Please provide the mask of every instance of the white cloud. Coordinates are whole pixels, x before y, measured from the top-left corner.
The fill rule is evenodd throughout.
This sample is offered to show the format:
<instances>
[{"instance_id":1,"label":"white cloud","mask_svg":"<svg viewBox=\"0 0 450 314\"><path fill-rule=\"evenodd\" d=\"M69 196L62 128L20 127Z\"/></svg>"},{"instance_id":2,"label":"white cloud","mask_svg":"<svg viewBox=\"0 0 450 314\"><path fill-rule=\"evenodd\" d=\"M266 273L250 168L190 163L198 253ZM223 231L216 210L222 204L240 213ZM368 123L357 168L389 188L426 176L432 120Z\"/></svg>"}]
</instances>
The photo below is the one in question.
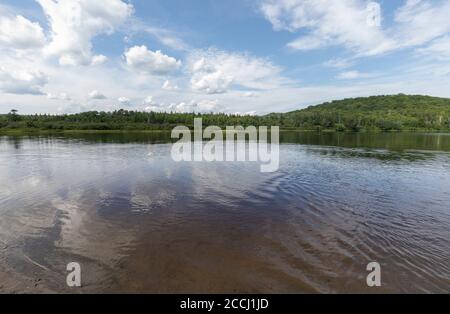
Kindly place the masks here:
<instances>
[{"instance_id":1,"label":"white cloud","mask_svg":"<svg viewBox=\"0 0 450 314\"><path fill-rule=\"evenodd\" d=\"M323 63L323 66L327 67L340 69L349 67L353 65L354 63L352 60L339 58L333 58L335 59L331 59Z\"/></svg>"},{"instance_id":2,"label":"white cloud","mask_svg":"<svg viewBox=\"0 0 450 314\"><path fill-rule=\"evenodd\" d=\"M250 98L257 97L257 94L254 92L249 91L247 92L246 92L242 95L245 97Z\"/></svg>"},{"instance_id":3,"label":"white cloud","mask_svg":"<svg viewBox=\"0 0 450 314\"><path fill-rule=\"evenodd\" d=\"M433 58L437 59L442 60L450 59L450 34L449 36L445 36L437 39L430 43L430 45L426 47L417 50L420 55L423 56L430 58Z\"/></svg>"},{"instance_id":4,"label":"white cloud","mask_svg":"<svg viewBox=\"0 0 450 314\"><path fill-rule=\"evenodd\" d=\"M177 104L175 103L170 104L165 108L168 108L164 111L176 112L183 113L189 112L193 112L195 111L194 108L196 105L195 103L192 104L188 103L182 102Z\"/></svg>"},{"instance_id":5,"label":"white cloud","mask_svg":"<svg viewBox=\"0 0 450 314\"><path fill-rule=\"evenodd\" d=\"M428 42L433 39L445 34L450 31L450 20L449 16L450 12L450 1L446 0L427 1L419 0L407 0L405 4L396 11L395 21L397 24L394 35L400 40L399 45L403 47L408 46L417 46Z\"/></svg>"},{"instance_id":6,"label":"white cloud","mask_svg":"<svg viewBox=\"0 0 450 314\"><path fill-rule=\"evenodd\" d=\"M59 99L69 101L71 100L70 96L66 93L60 93L59 95Z\"/></svg>"},{"instance_id":7,"label":"white cloud","mask_svg":"<svg viewBox=\"0 0 450 314\"><path fill-rule=\"evenodd\" d=\"M357 71L346 71L348 72L343 72L338 75L337 78L339 79L350 80L354 79L367 78L373 77L376 75L372 73L364 73Z\"/></svg>"},{"instance_id":8,"label":"white cloud","mask_svg":"<svg viewBox=\"0 0 450 314\"><path fill-rule=\"evenodd\" d=\"M171 91L179 89L177 88L179 87L171 82L172 81L167 80L163 83L162 88L164 90Z\"/></svg>"},{"instance_id":9,"label":"white cloud","mask_svg":"<svg viewBox=\"0 0 450 314\"><path fill-rule=\"evenodd\" d=\"M327 37L323 36L311 35L312 36L307 36L301 37L291 42L286 45L290 48L301 51L306 51L313 50L325 47L329 45L331 41L331 39Z\"/></svg>"},{"instance_id":10,"label":"white cloud","mask_svg":"<svg viewBox=\"0 0 450 314\"><path fill-rule=\"evenodd\" d=\"M234 77L220 70L217 70L210 73L201 71L194 73L194 74L191 80L191 85L194 91L200 91L204 92L208 94L214 94L225 93L233 81Z\"/></svg>"},{"instance_id":11,"label":"white cloud","mask_svg":"<svg viewBox=\"0 0 450 314\"><path fill-rule=\"evenodd\" d=\"M170 104L168 107L168 111L181 112L181 113L186 112L213 112L218 110L219 109L219 105L217 100L203 100L198 102L194 101L191 101L187 103L183 102L182 102L178 104Z\"/></svg>"},{"instance_id":12,"label":"white cloud","mask_svg":"<svg viewBox=\"0 0 450 314\"><path fill-rule=\"evenodd\" d=\"M150 50L146 46L135 46L127 50L124 55L125 55L127 65L132 68L139 71L144 72L151 74L158 75L166 75L180 68L181 66L181 61L177 60L174 58L164 54L159 50L155 52Z\"/></svg>"},{"instance_id":13,"label":"white cloud","mask_svg":"<svg viewBox=\"0 0 450 314\"><path fill-rule=\"evenodd\" d=\"M179 50L189 50L189 45L182 40L176 32L160 27L150 26L138 19L138 18L134 17L131 21L128 26L129 30L140 33L142 32L150 35L157 39L160 42L166 46L172 49ZM125 40L127 42L131 39L128 35Z\"/></svg>"},{"instance_id":14,"label":"white cloud","mask_svg":"<svg viewBox=\"0 0 450 314\"><path fill-rule=\"evenodd\" d=\"M145 106L144 111L149 112L165 112L165 111L161 109L164 109L157 105L151 105L146 107Z\"/></svg>"},{"instance_id":15,"label":"white cloud","mask_svg":"<svg viewBox=\"0 0 450 314\"><path fill-rule=\"evenodd\" d=\"M40 95L44 94L42 88L47 84L48 80L47 76L43 73L39 71L35 71L26 69L20 69L16 68L12 69L0 66L0 90L6 93L17 94L22 94Z\"/></svg>"},{"instance_id":16,"label":"white cloud","mask_svg":"<svg viewBox=\"0 0 450 314\"><path fill-rule=\"evenodd\" d=\"M302 31L303 35L297 39L287 44L290 48L302 51L317 49L332 46L342 46L355 53L356 56L364 56L377 55L408 47L420 46L450 31L450 2L446 0L429 1L417 0L408 0L396 11L393 25L388 27L371 23L369 9L372 2L364 0L342 0L338 1L324 0L264 0L261 5L261 11L276 31L286 30L294 33Z\"/></svg>"},{"instance_id":17,"label":"white cloud","mask_svg":"<svg viewBox=\"0 0 450 314\"><path fill-rule=\"evenodd\" d=\"M6 48L19 49L33 49L43 47L46 41L43 30L39 24L40 23L34 23L20 15L14 17L2 16L0 14L0 47L2 46Z\"/></svg>"},{"instance_id":18,"label":"white cloud","mask_svg":"<svg viewBox=\"0 0 450 314\"><path fill-rule=\"evenodd\" d=\"M281 69L275 66L269 61L265 59L253 57L246 54L230 53L214 49L210 49L205 51L199 51L193 52L189 58L189 70L191 74L191 88L195 91L203 92L209 94L218 94L227 92L232 85L254 89L259 89L274 88L280 85L283 80L280 76Z\"/></svg>"},{"instance_id":19,"label":"white cloud","mask_svg":"<svg viewBox=\"0 0 450 314\"><path fill-rule=\"evenodd\" d=\"M267 0L262 3L261 9L266 19L270 21L276 31L287 30L293 32L304 30L308 31L308 35L303 36L288 44L289 47L300 50L309 50L321 48L331 45L343 45L360 53L369 54L375 54L384 50L390 44L380 28L367 23L368 13L368 2L364 0L342 0L338 1L322 0Z\"/></svg>"},{"instance_id":20,"label":"white cloud","mask_svg":"<svg viewBox=\"0 0 450 314\"><path fill-rule=\"evenodd\" d=\"M92 39L101 34L110 34L132 14L133 10L133 6L120 0L98 0L94 1L88 0L37 0L42 7L50 23L51 29L51 41L44 51L49 55L59 57L59 63L65 65L89 65L94 61L92 55Z\"/></svg>"},{"instance_id":21,"label":"white cloud","mask_svg":"<svg viewBox=\"0 0 450 314\"><path fill-rule=\"evenodd\" d=\"M241 116L253 116L257 114L257 112L256 111L240 112L238 111L233 113L236 115Z\"/></svg>"},{"instance_id":22,"label":"white cloud","mask_svg":"<svg viewBox=\"0 0 450 314\"><path fill-rule=\"evenodd\" d=\"M153 100L153 96L148 96L144 99L143 104L144 105L148 106L152 105L156 105L155 104Z\"/></svg>"},{"instance_id":23,"label":"white cloud","mask_svg":"<svg viewBox=\"0 0 450 314\"><path fill-rule=\"evenodd\" d=\"M171 111L167 108L170 106L163 103L159 103L155 101L153 96L147 96L142 103L144 107L145 105L144 111L151 112L168 112Z\"/></svg>"},{"instance_id":24,"label":"white cloud","mask_svg":"<svg viewBox=\"0 0 450 314\"><path fill-rule=\"evenodd\" d=\"M97 90L94 90L90 92L88 96L89 96L90 99L97 100L106 99L107 97L103 94Z\"/></svg>"},{"instance_id":25,"label":"white cloud","mask_svg":"<svg viewBox=\"0 0 450 314\"><path fill-rule=\"evenodd\" d=\"M219 109L220 109L219 101L217 100L203 100L198 102L197 102L196 106L198 110L205 112L213 112L218 110Z\"/></svg>"},{"instance_id":26,"label":"white cloud","mask_svg":"<svg viewBox=\"0 0 450 314\"><path fill-rule=\"evenodd\" d=\"M118 101L121 105L130 106L131 104L131 100L129 98L125 97L120 97L117 99Z\"/></svg>"},{"instance_id":27,"label":"white cloud","mask_svg":"<svg viewBox=\"0 0 450 314\"><path fill-rule=\"evenodd\" d=\"M151 99L151 103L143 110L150 112L150 111L157 112L176 112L181 113L200 112L207 113L212 112L216 112L221 109L218 100L206 100L196 101L192 100L188 102L171 103L165 104L167 103L162 103L158 104Z\"/></svg>"},{"instance_id":28,"label":"white cloud","mask_svg":"<svg viewBox=\"0 0 450 314\"><path fill-rule=\"evenodd\" d=\"M47 98L53 100L60 100L69 101L71 100L70 96L66 93L63 92L58 94L47 93Z\"/></svg>"},{"instance_id":29,"label":"white cloud","mask_svg":"<svg viewBox=\"0 0 450 314\"><path fill-rule=\"evenodd\" d=\"M91 61L91 65L100 65L106 62L109 59L106 56L102 55L96 55L94 56L93 56Z\"/></svg>"}]
</instances>

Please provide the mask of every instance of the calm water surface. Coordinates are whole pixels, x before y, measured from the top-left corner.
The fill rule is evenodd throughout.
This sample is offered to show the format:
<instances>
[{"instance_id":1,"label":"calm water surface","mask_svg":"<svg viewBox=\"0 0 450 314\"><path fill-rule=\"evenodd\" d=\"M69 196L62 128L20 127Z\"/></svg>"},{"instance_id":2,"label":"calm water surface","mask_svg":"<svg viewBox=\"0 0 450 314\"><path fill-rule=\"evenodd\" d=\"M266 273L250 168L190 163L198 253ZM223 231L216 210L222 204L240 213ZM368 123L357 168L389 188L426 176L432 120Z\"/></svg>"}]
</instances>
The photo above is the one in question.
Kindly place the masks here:
<instances>
[{"instance_id":1,"label":"calm water surface","mask_svg":"<svg viewBox=\"0 0 450 314\"><path fill-rule=\"evenodd\" d=\"M274 173L259 173L259 165L251 163L174 163L170 157L169 135L164 133L18 137L0 137L0 292L74 292L65 285L66 265L74 261L81 264L83 286L79 292L285 292L292 293L315 292L450 292L450 134L324 134L287 132L282 134L280 170ZM382 288L366 287L366 264L378 261L382 268Z\"/></svg>"}]
</instances>

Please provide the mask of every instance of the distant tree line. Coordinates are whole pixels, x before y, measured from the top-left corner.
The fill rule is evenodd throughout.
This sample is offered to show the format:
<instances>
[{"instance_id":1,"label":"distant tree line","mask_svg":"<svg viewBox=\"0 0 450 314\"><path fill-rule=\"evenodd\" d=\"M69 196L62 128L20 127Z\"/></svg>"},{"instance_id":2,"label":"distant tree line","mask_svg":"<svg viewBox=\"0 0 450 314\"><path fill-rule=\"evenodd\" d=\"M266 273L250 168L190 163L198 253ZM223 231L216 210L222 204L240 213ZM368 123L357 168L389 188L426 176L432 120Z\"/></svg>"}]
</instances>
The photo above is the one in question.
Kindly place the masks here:
<instances>
[{"instance_id":1,"label":"distant tree line","mask_svg":"<svg viewBox=\"0 0 450 314\"><path fill-rule=\"evenodd\" d=\"M269 126L276 125L286 129L353 131L363 131L380 130L384 131L407 130L450 130L450 99L425 96L411 96L401 95L379 96L339 100L287 113L274 113L262 116L244 116L219 113L215 114L143 112L124 110L119 110L111 112L103 112L93 111L74 114L52 115L45 114L25 115L19 115L16 109L7 114L0 115L0 129L61 130L168 130L177 125L193 126L194 117L203 117L203 126L216 125L221 127L239 125L245 126L252 125L257 126L264 125Z\"/></svg>"},{"instance_id":2,"label":"distant tree line","mask_svg":"<svg viewBox=\"0 0 450 314\"><path fill-rule=\"evenodd\" d=\"M65 130L160 130L171 129L175 126L180 125L185 125L192 128L194 124L194 118L202 117L204 126L215 125L223 127L230 125L259 125L264 121L270 124L268 120L258 116L243 116L219 113L215 114L185 113L145 112L124 110L122 109L111 112L104 112L92 111L74 114L54 115L45 114L25 115L20 115L12 111L6 115L0 115L0 128L19 129Z\"/></svg>"},{"instance_id":3,"label":"distant tree line","mask_svg":"<svg viewBox=\"0 0 450 314\"><path fill-rule=\"evenodd\" d=\"M302 110L292 112L282 115L283 124L295 128L307 128L334 129L340 131L383 130L383 131L398 130L450 130L450 99L416 95L414 96L399 94L400 95L366 97L362 98L345 99L307 108Z\"/></svg>"}]
</instances>

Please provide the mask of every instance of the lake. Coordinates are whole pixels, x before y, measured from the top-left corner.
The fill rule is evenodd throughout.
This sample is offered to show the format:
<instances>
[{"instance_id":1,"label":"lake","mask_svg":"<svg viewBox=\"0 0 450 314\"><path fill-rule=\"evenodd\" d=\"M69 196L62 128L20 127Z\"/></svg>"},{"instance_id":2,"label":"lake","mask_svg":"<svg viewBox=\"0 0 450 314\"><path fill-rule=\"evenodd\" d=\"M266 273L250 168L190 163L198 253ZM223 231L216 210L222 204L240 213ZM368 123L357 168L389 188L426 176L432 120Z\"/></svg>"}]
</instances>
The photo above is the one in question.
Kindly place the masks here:
<instances>
[{"instance_id":1,"label":"lake","mask_svg":"<svg viewBox=\"0 0 450 314\"><path fill-rule=\"evenodd\" d=\"M237 293L377 293L450 292L450 134L401 133L355 134L300 132L281 132L280 169L273 173L260 173L258 164L238 162L173 162L170 156L170 134L161 132L0 137L0 292L68 292ZM82 288L70 288L66 286L67 266L71 261L81 264ZM381 265L381 287L367 287L367 264L376 261Z\"/></svg>"}]
</instances>

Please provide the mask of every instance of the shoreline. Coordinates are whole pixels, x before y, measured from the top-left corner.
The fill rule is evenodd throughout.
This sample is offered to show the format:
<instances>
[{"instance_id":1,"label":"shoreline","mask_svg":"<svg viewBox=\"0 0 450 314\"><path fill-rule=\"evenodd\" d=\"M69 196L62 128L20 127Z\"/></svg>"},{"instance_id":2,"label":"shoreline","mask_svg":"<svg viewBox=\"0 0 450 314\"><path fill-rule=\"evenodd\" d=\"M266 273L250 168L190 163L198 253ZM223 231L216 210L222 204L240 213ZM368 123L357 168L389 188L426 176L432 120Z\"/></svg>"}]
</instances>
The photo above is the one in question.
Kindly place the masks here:
<instances>
[{"instance_id":1,"label":"shoreline","mask_svg":"<svg viewBox=\"0 0 450 314\"><path fill-rule=\"evenodd\" d=\"M77 129L59 130L33 129L0 129L0 136L19 135L48 135L71 134L112 134L135 133L170 133L172 129L158 130L121 129L101 130L81 130ZM450 130L439 130L417 129L393 130L390 131L380 130L345 131L339 131L331 129L318 130L310 129L280 129L280 132L319 133L355 134L379 134L386 133L390 134L395 133L430 133L437 134L435 133L450 134Z\"/></svg>"}]
</instances>

